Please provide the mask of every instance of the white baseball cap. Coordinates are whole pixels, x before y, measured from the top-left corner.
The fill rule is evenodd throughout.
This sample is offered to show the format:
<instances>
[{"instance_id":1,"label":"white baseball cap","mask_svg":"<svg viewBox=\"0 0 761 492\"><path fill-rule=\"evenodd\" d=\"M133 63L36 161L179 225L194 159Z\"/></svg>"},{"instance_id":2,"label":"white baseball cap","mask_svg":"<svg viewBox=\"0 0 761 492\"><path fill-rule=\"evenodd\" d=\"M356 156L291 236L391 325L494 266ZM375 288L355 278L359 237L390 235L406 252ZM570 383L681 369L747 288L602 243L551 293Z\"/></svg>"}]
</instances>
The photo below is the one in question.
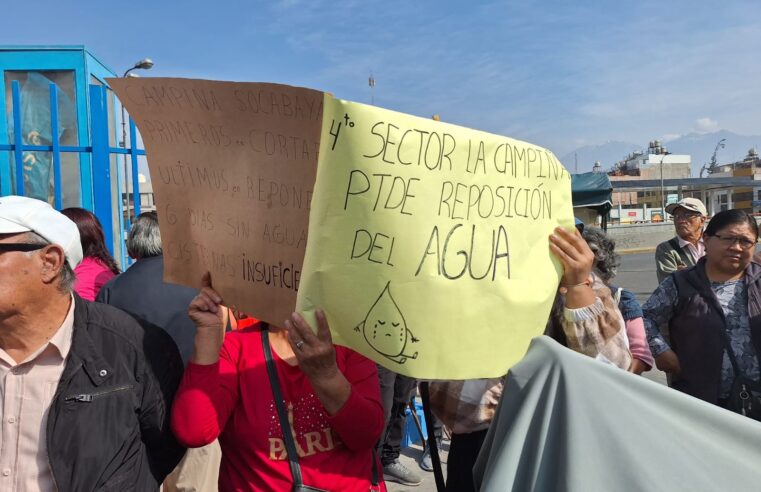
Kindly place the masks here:
<instances>
[{"instance_id":1,"label":"white baseball cap","mask_svg":"<svg viewBox=\"0 0 761 492\"><path fill-rule=\"evenodd\" d=\"M708 215L705 205L699 199L693 198L684 198L676 203L672 203L666 206L665 211L668 213L673 215L677 208L683 208L687 210L696 212L700 213L704 217Z\"/></svg>"},{"instance_id":2,"label":"white baseball cap","mask_svg":"<svg viewBox=\"0 0 761 492\"><path fill-rule=\"evenodd\" d=\"M31 198L19 196L5 196L0 198L0 234L11 234L27 232L34 232L51 243L62 247L69 265L73 269L81 262L83 255L79 232L75 223L52 207L46 202Z\"/></svg>"}]
</instances>

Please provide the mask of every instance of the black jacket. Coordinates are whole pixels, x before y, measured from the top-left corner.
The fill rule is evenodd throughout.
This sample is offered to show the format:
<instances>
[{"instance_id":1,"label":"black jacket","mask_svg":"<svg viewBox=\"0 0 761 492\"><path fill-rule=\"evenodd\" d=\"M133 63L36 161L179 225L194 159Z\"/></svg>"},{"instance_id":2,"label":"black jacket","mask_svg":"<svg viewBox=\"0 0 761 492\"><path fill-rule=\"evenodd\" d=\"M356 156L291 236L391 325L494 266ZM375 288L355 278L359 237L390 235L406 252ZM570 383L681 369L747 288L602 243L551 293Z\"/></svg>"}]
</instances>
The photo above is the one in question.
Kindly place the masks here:
<instances>
[{"instance_id":1,"label":"black jacket","mask_svg":"<svg viewBox=\"0 0 761 492\"><path fill-rule=\"evenodd\" d=\"M189 305L198 291L189 287L163 282L164 261L162 255L140 259L124 272L111 280L102 287L96 300L113 306L125 311L140 321L149 323L164 329L176 343L183 360L186 364L193 352L196 328L187 313Z\"/></svg>"},{"instance_id":2,"label":"black jacket","mask_svg":"<svg viewBox=\"0 0 761 492\"><path fill-rule=\"evenodd\" d=\"M673 378L671 387L716 405L719 397L721 373L725 343L721 333L726 325L723 311L712 289L705 271L706 260L702 257L696 266L672 273L672 277L677 287L678 297L675 313L669 324L671 347L678 356L681 368L680 375ZM745 279L748 292L748 309L751 337L757 353L761 355L761 265L751 262L745 272Z\"/></svg>"},{"instance_id":3,"label":"black jacket","mask_svg":"<svg viewBox=\"0 0 761 492\"><path fill-rule=\"evenodd\" d=\"M175 440L170 429L170 407L183 372L183 367L175 344L163 330L150 326L142 327L130 316L109 306L85 301L75 295L75 304L72 345L48 415L46 435L49 461L58 491L147 491L158 490L159 485L180 460L185 451Z\"/></svg>"}]
</instances>

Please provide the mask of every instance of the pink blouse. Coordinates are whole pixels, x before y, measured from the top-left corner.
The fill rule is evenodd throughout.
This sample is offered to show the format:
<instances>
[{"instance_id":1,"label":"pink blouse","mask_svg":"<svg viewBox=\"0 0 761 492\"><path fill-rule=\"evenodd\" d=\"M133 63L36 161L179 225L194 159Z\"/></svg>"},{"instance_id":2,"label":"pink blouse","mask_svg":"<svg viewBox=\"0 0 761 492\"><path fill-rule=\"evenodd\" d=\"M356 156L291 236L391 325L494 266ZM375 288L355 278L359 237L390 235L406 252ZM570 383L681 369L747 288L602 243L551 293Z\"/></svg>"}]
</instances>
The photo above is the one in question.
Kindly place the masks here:
<instances>
[{"instance_id":1,"label":"pink blouse","mask_svg":"<svg viewBox=\"0 0 761 492\"><path fill-rule=\"evenodd\" d=\"M646 337L643 318L641 317L625 321L627 335L629 340L630 347L630 351L633 357L642 361L648 366L648 369L654 367L654 360L647 342Z\"/></svg>"},{"instance_id":2,"label":"pink blouse","mask_svg":"<svg viewBox=\"0 0 761 492\"><path fill-rule=\"evenodd\" d=\"M110 269L97 259L93 257L86 257L74 270L76 278L74 289L77 294L84 299L90 301L94 301L102 286L116 275Z\"/></svg>"}]
</instances>

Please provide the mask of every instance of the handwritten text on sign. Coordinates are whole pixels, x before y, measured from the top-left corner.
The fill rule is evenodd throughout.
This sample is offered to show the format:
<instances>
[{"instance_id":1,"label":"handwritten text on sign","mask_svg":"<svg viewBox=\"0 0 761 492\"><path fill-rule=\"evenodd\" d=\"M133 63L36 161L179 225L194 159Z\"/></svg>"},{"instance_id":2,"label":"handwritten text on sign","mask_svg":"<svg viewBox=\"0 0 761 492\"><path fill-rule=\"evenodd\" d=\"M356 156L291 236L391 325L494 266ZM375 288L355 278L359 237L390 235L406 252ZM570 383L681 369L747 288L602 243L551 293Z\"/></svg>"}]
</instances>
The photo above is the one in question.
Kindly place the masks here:
<instances>
[{"instance_id":1,"label":"handwritten text on sign","mask_svg":"<svg viewBox=\"0 0 761 492\"><path fill-rule=\"evenodd\" d=\"M273 84L217 82L195 80L147 79L114 79L108 80L139 128L145 144L163 241L166 280L198 287L203 272L210 271L215 285L227 304L280 326L293 309L302 278L302 268L322 124L323 96L321 92Z\"/></svg>"},{"instance_id":2,"label":"handwritten text on sign","mask_svg":"<svg viewBox=\"0 0 761 492\"><path fill-rule=\"evenodd\" d=\"M308 312L322 306L329 315L336 342L350 346L397 372L421 378L454 379L500 376L523 355L530 339L543 331L559 278L559 265L551 257L547 238L556 225L572 226L570 176L550 151L520 141L336 99L326 95L321 150L298 308Z\"/></svg>"}]
</instances>

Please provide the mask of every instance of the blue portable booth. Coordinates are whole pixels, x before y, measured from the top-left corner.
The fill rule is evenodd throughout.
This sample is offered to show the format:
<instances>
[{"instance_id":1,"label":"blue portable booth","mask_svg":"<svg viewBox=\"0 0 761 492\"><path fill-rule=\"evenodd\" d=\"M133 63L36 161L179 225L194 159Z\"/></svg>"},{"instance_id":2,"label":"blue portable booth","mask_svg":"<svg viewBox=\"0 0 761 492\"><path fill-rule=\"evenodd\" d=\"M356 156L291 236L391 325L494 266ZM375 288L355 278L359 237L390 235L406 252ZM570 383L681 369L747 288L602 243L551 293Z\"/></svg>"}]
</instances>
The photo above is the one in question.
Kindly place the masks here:
<instances>
[{"instance_id":1,"label":"blue portable booth","mask_svg":"<svg viewBox=\"0 0 761 492\"><path fill-rule=\"evenodd\" d=\"M127 265L123 243L124 232L129 226L131 205L125 179L130 168L136 197L139 188L137 168L138 156L145 154L141 149L128 148L127 144L136 140L134 124L130 121L130 138L123 143L117 137L116 99L104 80L108 77L115 77L116 73L95 57L84 46L1 46L0 51L0 88L5 96L0 102L5 118L0 118L0 195L19 194L47 201L57 208L80 207L93 211L102 223L107 245L123 268ZM135 199L134 214L140 213L140 201Z\"/></svg>"}]
</instances>

